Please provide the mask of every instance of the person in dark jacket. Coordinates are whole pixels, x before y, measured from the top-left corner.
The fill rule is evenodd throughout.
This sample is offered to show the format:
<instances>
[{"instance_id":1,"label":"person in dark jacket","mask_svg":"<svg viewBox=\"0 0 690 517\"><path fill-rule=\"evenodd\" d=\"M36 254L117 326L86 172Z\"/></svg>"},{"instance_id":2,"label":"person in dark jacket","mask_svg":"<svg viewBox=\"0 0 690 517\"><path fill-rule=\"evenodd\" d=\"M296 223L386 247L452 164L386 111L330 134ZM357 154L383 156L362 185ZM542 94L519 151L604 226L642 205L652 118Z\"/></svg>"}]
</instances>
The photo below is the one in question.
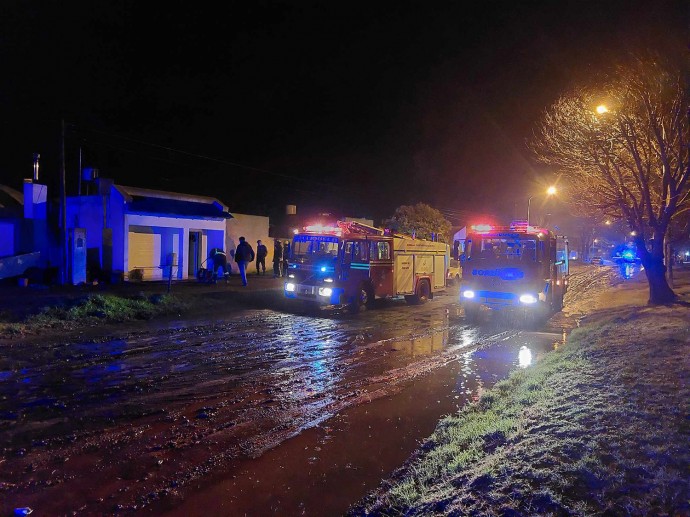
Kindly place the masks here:
<instances>
[{"instance_id":1,"label":"person in dark jacket","mask_svg":"<svg viewBox=\"0 0 690 517\"><path fill-rule=\"evenodd\" d=\"M266 270L265 260L268 252L267 247L263 244L261 240L257 240L256 263L257 275L261 274L262 271L265 276Z\"/></svg>"},{"instance_id":2,"label":"person in dark jacket","mask_svg":"<svg viewBox=\"0 0 690 517\"><path fill-rule=\"evenodd\" d=\"M277 239L275 239L274 243L273 266L274 278L277 278L281 276L281 266L283 258L283 250L281 242Z\"/></svg>"},{"instance_id":3,"label":"person in dark jacket","mask_svg":"<svg viewBox=\"0 0 690 517\"><path fill-rule=\"evenodd\" d=\"M282 274L285 278L288 276L288 272L289 262L288 262L290 251L290 245L288 241L285 241L282 252L282 258L283 256L282 265L283 269Z\"/></svg>"},{"instance_id":4,"label":"person in dark jacket","mask_svg":"<svg viewBox=\"0 0 690 517\"><path fill-rule=\"evenodd\" d=\"M212 248L209 255L213 269L212 274L212 282L216 284L218 277L219 273L219 269L222 269L222 274L226 281L227 284L228 280L228 277L230 270L227 263L227 257L225 253L222 249L218 248Z\"/></svg>"},{"instance_id":5,"label":"person in dark jacket","mask_svg":"<svg viewBox=\"0 0 690 517\"><path fill-rule=\"evenodd\" d=\"M246 242L245 237L239 237L239 243L235 250L235 261L238 265L239 270L243 286L247 286L247 282L246 269L249 263L253 261L255 256L254 251L250 244Z\"/></svg>"}]
</instances>

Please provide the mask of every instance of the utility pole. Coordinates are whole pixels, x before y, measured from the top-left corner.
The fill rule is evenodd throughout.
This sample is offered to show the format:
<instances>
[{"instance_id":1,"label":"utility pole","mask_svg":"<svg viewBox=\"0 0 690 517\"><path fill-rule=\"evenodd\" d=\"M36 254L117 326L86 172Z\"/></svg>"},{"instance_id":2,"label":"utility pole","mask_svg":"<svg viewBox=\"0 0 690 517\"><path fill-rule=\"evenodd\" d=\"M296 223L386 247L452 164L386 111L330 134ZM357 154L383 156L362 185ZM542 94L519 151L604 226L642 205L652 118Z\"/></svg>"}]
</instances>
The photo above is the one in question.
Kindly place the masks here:
<instances>
[{"instance_id":1,"label":"utility pole","mask_svg":"<svg viewBox=\"0 0 690 517\"><path fill-rule=\"evenodd\" d=\"M78 176L79 177L78 190L78 195L81 196L82 194L82 148L80 144L79 151Z\"/></svg>"},{"instance_id":2,"label":"utility pole","mask_svg":"<svg viewBox=\"0 0 690 517\"><path fill-rule=\"evenodd\" d=\"M60 224L62 236L62 249L61 258L62 264L60 269L61 273L60 276L61 284L64 285L68 282L68 236L66 212L66 181L65 158L65 123L63 118L61 124L60 164L60 191L61 219Z\"/></svg>"}]
</instances>

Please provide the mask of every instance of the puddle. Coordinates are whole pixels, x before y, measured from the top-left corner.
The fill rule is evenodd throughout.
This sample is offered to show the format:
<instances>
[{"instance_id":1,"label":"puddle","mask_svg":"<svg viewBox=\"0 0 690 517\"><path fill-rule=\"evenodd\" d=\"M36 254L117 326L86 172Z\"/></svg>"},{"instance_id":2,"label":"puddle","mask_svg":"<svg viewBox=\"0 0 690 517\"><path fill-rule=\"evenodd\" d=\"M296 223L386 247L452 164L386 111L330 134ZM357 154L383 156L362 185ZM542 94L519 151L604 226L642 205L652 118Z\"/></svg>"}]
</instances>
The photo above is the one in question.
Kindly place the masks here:
<instances>
[{"instance_id":1,"label":"puddle","mask_svg":"<svg viewBox=\"0 0 690 517\"><path fill-rule=\"evenodd\" d=\"M163 512L170 516L281 515L341 515L405 462L425 438L432 433L441 417L455 412L505 376L514 368L527 367L537 361L560 341L561 335L546 333L521 333L516 336L483 349L464 352L459 359L407 384L398 394L347 409L318 427L307 430L254 460L235 462L223 472L215 472L211 478L181 491L181 496L153 507L154 513ZM400 351L407 354L427 354L448 342L448 331L435 336L398 344Z\"/></svg>"},{"instance_id":2,"label":"puddle","mask_svg":"<svg viewBox=\"0 0 690 517\"><path fill-rule=\"evenodd\" d=\"M0 438L6 445L0 482L12 487L3 498L9 502L17 497L46 514L84 513L99 514L138 508L188 515L285 513L333 514L343 512L398 467L433 430L440 417L455 411L513 368L539 358L541 343L552 339L532 333L506 332L467 326L457 315L456 302L449 297L444 305L435 301L420 307L393 305L347 318L287 315L262 309L243 313L245 317L206 322L207 318L128 334L125 339L106 339L70 344L23 343L21 348L8 346L0 371ZM0 514L7 508L0 500Z\"/></svg>"}]
</instances>

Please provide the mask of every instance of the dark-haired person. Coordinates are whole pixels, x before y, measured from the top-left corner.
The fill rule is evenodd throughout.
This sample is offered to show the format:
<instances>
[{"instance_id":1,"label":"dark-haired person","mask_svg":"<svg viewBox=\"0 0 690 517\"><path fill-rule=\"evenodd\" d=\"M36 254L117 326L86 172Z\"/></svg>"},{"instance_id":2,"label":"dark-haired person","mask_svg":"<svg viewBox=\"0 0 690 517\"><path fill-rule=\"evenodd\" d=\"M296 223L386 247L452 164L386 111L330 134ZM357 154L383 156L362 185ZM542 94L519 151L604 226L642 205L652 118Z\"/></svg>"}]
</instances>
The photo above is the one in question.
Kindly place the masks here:
<instances>
[{"instance_id":1,"label":"dark-haired person","mask_svg":"<svg viewBox=\"0 0 690 517\"><path fill-rule=\"evenodd\" d=\"M253 261L255 256L254 251L250 244L246 242L245 237L239 237L239 243L235 250L235 261L238 265L239 270L243 286L247 286L247 281L246 270L248 265Z\"/></svg>"}]
</instances>

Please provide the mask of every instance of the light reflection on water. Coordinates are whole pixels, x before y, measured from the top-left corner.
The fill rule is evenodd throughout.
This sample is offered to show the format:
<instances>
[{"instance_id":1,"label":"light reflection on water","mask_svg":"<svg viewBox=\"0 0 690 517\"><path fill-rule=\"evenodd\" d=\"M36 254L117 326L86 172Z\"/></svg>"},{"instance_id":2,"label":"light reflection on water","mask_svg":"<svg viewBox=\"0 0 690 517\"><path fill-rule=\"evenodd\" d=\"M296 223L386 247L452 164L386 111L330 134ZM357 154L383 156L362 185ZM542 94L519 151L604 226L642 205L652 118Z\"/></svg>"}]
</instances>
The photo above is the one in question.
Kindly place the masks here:
<instances>
[{"instance_id":1,"label":"light reflection on water","mask_svg":"<svg viewBox=\"0 0 690 517\"><path fill-rule=\"evenodd\" d=\"M557 349L563 342L565 335L546 333L540 333L524 332L513 339L464 353L460 358L461 369L457 379L455 388L456 400L467 396L474 400L478 400L486 389L490 389L497 381L507 376L512 369L519 368L527 368L535 364L547 353Z\"/></svg>"},{"instance_id":2,"label":"light reflection on water","mask_svg":"<svg viewBox=\"0 0 690 517\"><path fill-rule=\"evenodd\" d=\"M635 262L621 261L617 263L619 275L624 279L631 279L644 269L642 265Z\"/></svg>"},{"instance_id":3,"label":"light reflection on water","mask_svg":"<svg viewBox=\"0 0 690 517\"><path fill-rule=\"evenodd\" d=\"M403 354L413 358L423 356L431 355L441 351L447 346L449 338L449 332L447 328L442 331L415 337L413 339L396 341L395 349L403 352Z\"/></svg>"},{"instance_id":4,"label":"light reflection on water","mask_svg":"<svg viewBox=\"0 0 690 517\"><path fill-rule=\"evenodd\" d=\"M518 364L520 368L525 368L531 365L533 359L531 350L527 347L523 345L520 349L518 355Z\"/></svg>"}]
</instances>

